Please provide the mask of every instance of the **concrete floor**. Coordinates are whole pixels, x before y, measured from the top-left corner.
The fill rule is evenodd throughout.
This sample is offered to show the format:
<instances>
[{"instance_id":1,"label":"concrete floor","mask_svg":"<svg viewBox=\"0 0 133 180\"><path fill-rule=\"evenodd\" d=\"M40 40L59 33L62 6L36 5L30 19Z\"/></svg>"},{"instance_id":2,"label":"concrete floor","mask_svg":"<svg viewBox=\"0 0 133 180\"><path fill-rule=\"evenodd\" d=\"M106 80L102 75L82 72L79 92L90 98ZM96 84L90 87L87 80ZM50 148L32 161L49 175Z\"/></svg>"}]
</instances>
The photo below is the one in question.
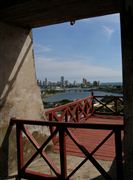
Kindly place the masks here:
<instances>
[{"instance_id":1,"label":"concrete floor","mask_svg":"<svg viewBox=\"0 0 133 180\"><path fill-rule=\"evenodd\" d=\"M75 180L89 180L94 179L99 176L100 176L100 174L92 164L88 161L72 176L72 179ZM37 171L42 173L46 173L50 175L54 174L47 164L46 164L42 158L37 158L31 165L29 168L31 170ZM67 166L68 174L70 174L70 173L84 158L77 157L75 156L69 156L71 155L67 156ZM49 156L56 165L58 167L60 167L59 154L55 153L49 153ZM104 169L108 172L111 166L112 162L110 161L105 161L99 160L98 162L101 164ZM104 179L103 177L102 179Z\"/></svg>"},{"instance_id":2,"label":"concrete floor","mask_svg":"<svg viewBox=\"0 0 133 180\"><path fill-rule=\"evenodd\" d=\"M100 174L96 169L91 163L89 160L88 160L70 179L75 180L104 180L104 178L100 176ZM44 173L50 175L54 175L54 174L50 168L44 160L39 156L38 156L27 169L32 170L36 172ZM72 171L84 158L68 155L67 156L67 174L69 175ZM50 159L54 162L56 166L60 169L60 158L58 153L51 152L47 152L48 155ZM97 160L101 166L105 169L106 172L108 172L112 166L112 161L98 160ZM6 180L12 179L10 180L15 180L15 178L11 178L7 179ZM17 173L15 172L12 176ZM113 176L112 179L115 179Z\"/></svg>"}]
</instances>

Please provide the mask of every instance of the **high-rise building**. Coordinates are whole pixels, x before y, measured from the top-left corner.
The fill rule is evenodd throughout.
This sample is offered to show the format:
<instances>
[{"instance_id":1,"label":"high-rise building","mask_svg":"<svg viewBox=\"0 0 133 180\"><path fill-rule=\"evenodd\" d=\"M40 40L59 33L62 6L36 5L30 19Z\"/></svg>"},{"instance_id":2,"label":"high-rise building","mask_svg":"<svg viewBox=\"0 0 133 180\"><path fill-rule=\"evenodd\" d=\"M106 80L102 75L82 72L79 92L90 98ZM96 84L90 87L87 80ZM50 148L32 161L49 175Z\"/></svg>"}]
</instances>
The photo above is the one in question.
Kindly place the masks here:
<instances>
[{"instance_id":1,"label":"high-rise building","mask_svg":"<svg viewBox=\"0 0 133 180\"><path fill-rule=\"evenodd\" d=\"M64 76L61 76L61 87L64 87Z\"/></svg>"},{"instance_id":2,"label":"high-rise building","mask_svg":"<svg viewBox=\"0 0 133 180\"><path fill-rule=\"evenodd\" d=\"M64 83L65 87L69 86L68 85L68 80L65 80Z\"/></svg>"},{"instance_id":3,"label":"high-rise building","mask_svg":"<svg viewBox=\"0 0 133 180\"><path fill-rule=\"evenodd\" d=\"M45 86L49 85L48 84L47 78L45 78Z\"/></svg>"},{"instance_id":4,"label":"high-rise building","mask_svg":"<svg viewBox=\"0 0 133 180\"><path fill-rule=\"evenodd\" d=\"M83 85L87 85L87 79L83 78L83 82L82 80Z\"/></svg>"},{"instance_id":5,"label":"high-rise building","mask_svg":"<svg viewBox=\"0 0 133 180\"><path fill-rule=\"evenodd\" d=\"M74 79L73 85L76 86L76 84L77 84L75 80Z\"/></svg>"}]
</instances>

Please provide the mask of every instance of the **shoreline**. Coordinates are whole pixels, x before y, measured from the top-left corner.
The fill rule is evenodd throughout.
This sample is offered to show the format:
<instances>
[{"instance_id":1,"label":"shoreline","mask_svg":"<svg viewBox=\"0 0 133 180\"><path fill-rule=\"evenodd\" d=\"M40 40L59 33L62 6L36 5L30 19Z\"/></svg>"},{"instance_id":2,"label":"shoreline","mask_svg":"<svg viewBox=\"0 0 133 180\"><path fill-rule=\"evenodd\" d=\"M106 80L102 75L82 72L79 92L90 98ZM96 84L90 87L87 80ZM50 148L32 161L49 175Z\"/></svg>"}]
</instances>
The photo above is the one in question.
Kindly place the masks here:
<instances>
[{"instance_id":1,"label":"shoreline","mask_svg":"<svg viewBox=\"0 0 133 180\"><path fill-rule=\"evenodd\" d=\"M42 97L43 104L45 108L54 107L56 104L56 106L59 105L63 105L73 101L76 99L81 99L91 95L89 91L89 93L85 91L86 92L82 91L82 92L77 91L79 92L70 91L72 92L61 93L63 92L59 93L60 92L56 93L48 94L47 95ZM97 89L95 92L94 90L94 96L121 96L123 95L119 93L115 93L104 91L99 91L99 93Z\"/></svg>"}]
</instances>

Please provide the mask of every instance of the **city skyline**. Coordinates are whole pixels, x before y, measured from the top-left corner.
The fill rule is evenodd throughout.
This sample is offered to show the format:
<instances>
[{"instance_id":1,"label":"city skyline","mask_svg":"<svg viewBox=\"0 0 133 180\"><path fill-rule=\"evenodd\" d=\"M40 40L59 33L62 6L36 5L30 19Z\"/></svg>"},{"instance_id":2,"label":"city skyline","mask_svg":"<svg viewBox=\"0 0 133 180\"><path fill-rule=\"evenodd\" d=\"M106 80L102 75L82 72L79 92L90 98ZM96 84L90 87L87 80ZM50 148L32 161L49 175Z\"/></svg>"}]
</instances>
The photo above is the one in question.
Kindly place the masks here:
<instances>
[{"instance_id":1,"label":"city skyline","mask_svg":"<svg viewBox=\"0 0 133 180\"><path fill-rule=\"evenodd\" d=\"M63 76L61 76L59 77L61 78L56 81L50 81L47 77L43 80L39 80L39 79L37 80L43 83L44 82L46 82L46 84L50 82L52 83L56 83L60 82L62 84L67 81L69 83L77 83L76 81L76 80L71 81L73 82L69 81L69 79L67 79ZM80 81L82 82L77 82L79 83L90 82L92 81L90 81L86 78L84 78ZM99 80L94 80L94 81L98 81ZM99 82L100 82L101 81L99 81Z\"/></svg>"},{"instance_id":2,"label":"city skyline","mask_svg":"<svg viewBox=\"0 0 133 180\"><path fill-rule=\"evenodd\" d=\"M121 53L120 25L119 18L119 14L115 14L113 15L103 16L95 18L85 19L80 21L76 21L75 25L71 26L69 23L65 23L51 26L47 27L39 28L33 30L33 36L34 48L35 60L37 79L43 80L46 76L50 81L57 81L62 76L66 77L70 82L76 81L77 82L81 82L83 78L87 78L90 81L98 80L102 82L122 82L122 76Z\"/></svg>"},{"instance_id":3,"label":"city skyline","mask_svg":"<svg viewBox=\"0 0 133 180\"><path fill-rule=\"evenodd\" d=\"M100 82L100 81L95 79L94 81L90 81L86 78L83 78L81 82L76 82L75 80L72 82L70 82L67 78L66 80L64 76L61 76L60 79L59 79L56 81L49 81L47 77L43 80L38 80L40 79L37 80L38 84L46 85L46 86L51 84L52 86L52 84L57 86L60 85L61 86L62 84L62 86L66 84L69 85L74 85L89 84L94 84L96 82L98 85L103 84L104 84L104 82ZM122 82L105 82L105 85L107 83L108 85L108 83L113 85L114 84L122 84Z\"/></svg>"},{"instance_id":4,"label":"city skyline","mask_svg":"<svg viewBox=\"0 0 133 180\"><path fill-rule=\"evenodd\" d=\"M47 88L54 89L62 88L60 89L64 88L79 87L86 88L84 87L89 87L93 85L94 86L98 86L100 85L100 81L96 81L96 80L92 82L91 82L84 78L83 77L82 82L78 83L75 81L71 82L64 78L64 76L62 76L59 78L61 79L55 82L48 81L48 80L46 77L45 80L41 81L42 80L37 80L37 84L43 89Z\"/></svg>"}]
</instances>

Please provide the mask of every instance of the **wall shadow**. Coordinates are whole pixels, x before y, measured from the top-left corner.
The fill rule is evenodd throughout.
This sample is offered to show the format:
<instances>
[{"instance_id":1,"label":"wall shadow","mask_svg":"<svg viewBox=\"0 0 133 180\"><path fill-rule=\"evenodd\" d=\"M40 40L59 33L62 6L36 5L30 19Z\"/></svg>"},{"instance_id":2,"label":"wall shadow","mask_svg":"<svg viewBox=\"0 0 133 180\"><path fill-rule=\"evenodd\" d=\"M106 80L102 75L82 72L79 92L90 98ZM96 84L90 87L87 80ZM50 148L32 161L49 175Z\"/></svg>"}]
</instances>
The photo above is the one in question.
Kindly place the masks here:
<instances>
[{"instance_id":1,"label":"wall shadow","mask_svg":"<svg viewBox=\"0 0 133 180\"><path fill-rule=\"evenodd\" d=\"M29 52L32 47L32 37L30 41L29 42L28 36L30 36L30 30L28 29L23 29L6 25L7 24L0 23L0 39L2 46L0 46L0 82L1 86L0 87L0 113L1 111L0 122L1 126L0 127L0 174L0 180L3 179L9 179L13 177L14 176L9 176L9 172L15 167L16 167L17 162L16 153L16 133L15 128L14 128L8 123L10 117L6 116L6 114L2 113L2 111L8 96L13 87L18 75ZM3 94L5 87L7 87L5 93ZM9 112L10 110L10 106L8 110ZM16 69L16 65L17 63L17 67ZM14 69L15 66L15 71Z\"/></svg>"},{"instance_id":2,"label":"wall shadow","mask_svg":"<svg viewBox=\"0 0 133 180\"><path fill-rule=\"evenodd\" d=\"M28 36L29 36L30 30L26 29L22 29L17 27L7 25L7 24L0 23L0 41L2 45L1 47L0 45L0 82L1 86L0 87L0 108L2 108L3 107L6 100L6 98L8 95L13 86L14 82L21 67L28 52L30 47L27 48L26 52L23 56L21 60L21 62L11 81L9 79L12 72L16 64L22 49ZM1 98L3 92L6 86L7 87L8 87L4 96L4 97ZM32 42L31 43L29 46L31 46Z\"/></svg>"},{"instance_id":3,"label":"wall shadow","mask_svg":"<svg viewBox=\"0 0 133 180\"><path fill-rule=\"evenodd\" d=\"M15 72L14 76L11 81L6 81L8 82L4 85L8 85L8 88L4 96L1 98L0 109L1 110L5 103L9 93L12 89L15 81L20 70L22 66L27 55L29 51L32 46L32 42L31 42L28 47L21 61L21 62L18 67L16 72Z\"/></svg>"},{"instance_id":4,"label":"wall shadow","mask_svg":"<svg viewBox=\"0 0 133 180\"><path fill-rule=\"evenodd\" d=\"M8 175L9 167L8 168L9 158L9 140L13 127L14 126L9 125L7 129L6 133L1 146L0 149L0 179L7 179Z\"/></svg>"}]
</instances>

